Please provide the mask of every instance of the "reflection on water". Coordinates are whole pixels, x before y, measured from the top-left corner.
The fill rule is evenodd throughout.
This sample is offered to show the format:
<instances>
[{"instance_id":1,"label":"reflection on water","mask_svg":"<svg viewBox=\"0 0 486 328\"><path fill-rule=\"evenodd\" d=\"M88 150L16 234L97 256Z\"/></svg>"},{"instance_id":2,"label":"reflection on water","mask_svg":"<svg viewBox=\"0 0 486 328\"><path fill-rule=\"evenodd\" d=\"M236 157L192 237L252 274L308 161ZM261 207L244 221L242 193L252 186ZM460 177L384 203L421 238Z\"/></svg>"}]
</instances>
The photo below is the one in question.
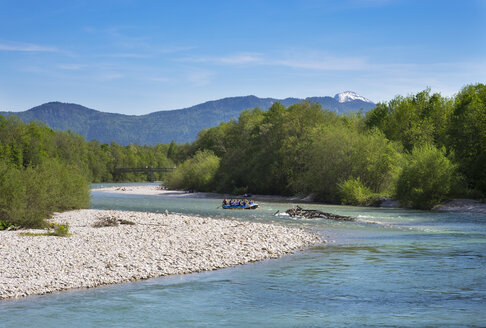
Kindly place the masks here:
<instances>
[{"instance_id":1,"label":"reflection on water","mask_svg":"<svg viewBox=\"0 0 486 328\"><path fill-rule=\"evenodd\" d=\"M0 326L47 327L68 325L74 327L98 326L109 327L157 326L172 327L247 327L402 326L414 327L421 326L484 326L486 319L484 308L486 301L486 259L486 215L435 213L418 211L317 205L301 205L339 214L379 222L385 225L354 222L335 222L322 219L301 221L272 215L278 210L282 212L294 204L288 203L259 202L263 208L258 211L227 211L220 208L220 199L195 199L154 196L141 196L92 192L92 208L132 210L161 212L166 211L240 220L253 220L305 226L316 231L332 242L281 258L222 270L181 276L174 276L88 290L78 290L16 300L2 301L0 309Z\"/></svg>"}]
</instances>

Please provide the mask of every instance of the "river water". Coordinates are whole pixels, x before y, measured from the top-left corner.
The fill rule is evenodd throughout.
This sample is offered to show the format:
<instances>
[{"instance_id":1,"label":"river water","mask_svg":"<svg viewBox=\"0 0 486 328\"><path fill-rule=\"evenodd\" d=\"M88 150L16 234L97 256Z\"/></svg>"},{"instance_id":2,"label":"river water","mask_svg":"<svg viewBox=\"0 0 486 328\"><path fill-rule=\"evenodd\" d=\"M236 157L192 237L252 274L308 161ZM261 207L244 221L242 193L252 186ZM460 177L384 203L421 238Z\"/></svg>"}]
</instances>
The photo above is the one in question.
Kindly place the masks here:
<instances>
[{"instance_id":1,"label":"river water","mask_svg":"<svg viewBox=\"0 0 486 328\"><path fill-rule=\"evenodd\" d=\"M262 209L257 211L227 211L220 209L220 199L205 199L181 197L147 196L92 192L92 208L163 212L167 209L171 212L195 214L217 218L228 218L304 226L322 235L329 243L278 259L204 273L165 277L130 283L84 290L76 290L0 302L0 327L425 327L486 327L486 214L445 213L390 209L367 208L305 204L301 206L358 218L361 222L336 222L322 219L301 221L273 214L278 211L282 212L297 203L260 202Z\"/></svg>"}]
</instances>

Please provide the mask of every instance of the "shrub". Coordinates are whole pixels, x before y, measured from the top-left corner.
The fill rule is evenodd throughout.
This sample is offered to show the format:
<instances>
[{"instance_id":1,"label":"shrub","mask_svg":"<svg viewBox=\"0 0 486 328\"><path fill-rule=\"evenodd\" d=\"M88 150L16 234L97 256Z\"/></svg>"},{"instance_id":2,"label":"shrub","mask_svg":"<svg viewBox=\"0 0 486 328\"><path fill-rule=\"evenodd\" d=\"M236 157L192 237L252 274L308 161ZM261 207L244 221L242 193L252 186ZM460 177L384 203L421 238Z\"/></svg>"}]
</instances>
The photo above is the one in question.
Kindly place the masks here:
<instances>
[{"instance_id":1,"label":"shrub","mask_svg":"<svg viewBox=\"0 0 486 328\"><path fill-rule=\"evenodd\" d=\"M0 219L21 225L22 222L14 219L22 216L26 206L26 187L24 181L22 170L12 166L7 166L6 164L0 163Z\"/></svg>"},{"instance_id":2,"label":"shrub","mask_svg":"<svg viewBox=\"0 0 486 328\"><path fill-rule=\"evenodd\" d=\"M407 161L397 181L396 196L402 206L423 209L429 209L438 204L449 194L455 171L455 167L445 155L443 150L440 150L429 144L414 148L411 154L408 156Z\"/></svg>"},{"instance_id":3,"label":"shrub","mask_svg":"<svg viewBox=\"0 0 486 328\"><path fill-rule=\"evenodd\" d=\"M359 177L357 178L351 178L337 185L341 196L341 200L342 204L355 205L363 205L367 206L373 203L375 195L372 191L361 182Z\"/></svg>"},{"instance_id":4,"label":"shrub","mask_svg":"<svg viewBox=\"0 0 486 328\"><path fill-rule=\"evenodd\" d=\"M172 189L193 189L203 191L210 191L214 183L214 179L216 172L219 168L220 160L212 151L198 151L195 155L176 168L169 176L167 182L167 186Z\"/></svg>"},{"instance_id":5,"label":"shrub","mask_svg":"<svg viewBox=\"0 0 486 328\"><path fill-rule=\"evenodd\" d=\"M358 177L362 185L368 187L373 193L388 194L392 193L398 174L398 168L401 162L401 157L396 148L395 144L389 142L380 131L374 130L367 133L362 133L356 128L337 125L326 127L315 130L312 143L303 151L303 155L306 160L303 169L295 172L292 179L297 187L297 192L316 195L317 200L329 202L341 202L343 194L339 184ZM354 185L350 181L349 189Z\"/></svg>"},{"instance_id":6,"label":"shrub","mask_svg":"<svg viewBox=\"0 0 486 328\"><path fill-rule=\"evenodd\" d=\"M47 226L45 220L55 211L59 211L78 208L84 208L89 206L89 183L78 168L52 159L45 162L35 167L19 168L14 166L0 165L0 218L6 220L23 227L42 228Z\"/></svg>"},{"instance_id":7,"label":"shrub","mask_svg":"<svg viewBox=\"0 0 486 328\"><path fill-rule=\"evenodd\" d=\"M62 237L70 236L71 235L69 232L69 227L68 223L64 223L60 224L55 222L53 223L51 223L50 228L53 230L49 232L49 235L57 236Z\"/></svg>"},{"instance_id":8,"label":"shrub","mask_svg":"<svg viewBox=\"0 0 486 328\"><path fill-rule=\"evenodd\" d=\"M69 227L68 223L63 223L61 224L54 222L47 226L47 232L40 233L30 232L24 232L20 233L20 235L25 236L52 236L65 237L72 236L69 232Z\"/></svg>"},{"instance_id":9,"label":"shrub","mask_svg":"<svg viewBox=\"0 0 486 328\"><path fill-rule=\"evenodd\" d=\"M13 226L15 225L11 222L4 220L0 220L0 230L6 230L12 226Z\"/></svg>"}]
</instances>

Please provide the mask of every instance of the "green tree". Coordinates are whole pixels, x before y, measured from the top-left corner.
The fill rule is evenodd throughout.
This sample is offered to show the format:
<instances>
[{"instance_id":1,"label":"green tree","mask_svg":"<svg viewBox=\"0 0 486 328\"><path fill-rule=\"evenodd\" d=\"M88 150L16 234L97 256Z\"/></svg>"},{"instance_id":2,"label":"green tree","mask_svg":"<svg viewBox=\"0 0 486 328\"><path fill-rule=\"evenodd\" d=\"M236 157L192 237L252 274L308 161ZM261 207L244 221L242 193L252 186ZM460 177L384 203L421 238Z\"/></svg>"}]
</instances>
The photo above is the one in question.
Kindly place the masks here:
<instances>
[{"instance_id":1,"label":"green tree","mask_svg":"<svg viewBox=\"0 0 486 328\"><path fill-rule=\"evenodd\" d=\"M314 140L316 128L328 125L338 121L337 116L334 112L323 110L320 104L308 102L303 102L288 107L282 121L282 126L277 128L282 129L281 136L281 140L277 141L281 146L275 145L279 153L279 161L283 164L278 168L280 175L281 185L278 187L286 193L292 193L298 190L295 183L296 179L305 168L307 161L304 154Z\"/></svg>"},{"instance_id":2,"label":"green tree","mask_svg":"<svg viewBox=\"0 0 486 328\"><path fill-rule=\"evenodd\" d=\"M200 150L211 150L217 157L222 157L229 151L228 146L229 148L227 137L230 129L234 128L235 121L233 120L229 122L222 122L219 126L208 128L210 129L204 129L199 132L197 138L192 145L192 152L194 153Z\"/></svg>"},{"instance_id":3,"label":"green tree","mask_svg":"<svg viewBox=\"0 0 486 328\"><path fill-rule=\"evenodd\" d=\"M86 151L85 142L80 136L69 133L55 132L45 126L34 123L25 124L14 118L10 119L0 118L0 181L0 218L27 227L40 227L44 225L44 221L52 212L89 206L89 194L88 171L86 163Z\"/></svg>"},{"instance_id":4,"label":"green tree","mask_svg":"<svg viewBox=\"0 0 486 328\"><path fill-rule=\"evenodd\" d=\"M384 132L387 138L391 140L400 142L408 152L415 146L428 143L441 147L445 145L447 134L447 129L452 112L452 100L444 97L437 93L430 94L430 88L423 91L407 97L398 96L387 103L380 103L373 109L366 114L366 124L369 129L377 128Z\"/></svg>"},{"instance_id":5,"label":"green tree","mask_svg":"<svg viewBox=\"0 0 486 328\"><path fill-rule=\"evenodd\" d=\"M455 167L445 155L445 151L438 149L435 146L428 144L414 148L411 154L407 156L407 160L397 182L396 192L396 196L402 206L423 209L429 209L438 204L450 193L455 171Z\"/></svg>"},{"instance_id":6,"label":"green tree","mask_svg":"<svg viewBox=\"0 0 486 328\"><path fill-rule=\"evenodd\" d=\"M482 84L468 85L459 92L455 98L454 109L448 131L449 133L448 144L452 152L461 172L465 177L470 188L475 189L486 195L486 85Z\"/></svg>"},{"instance_id":7,"label":"green tree","mask_svg":"<svg viewBox=\"0 0 486 328\"><path fill-rule=\"evenodd\" d=\"M401 157L395 145L386 139L380 131L374 130L364 133L360 132L355 125L347 126L343 123L330 126L323 126L315 129L312 143L304 152L305 165L301 175L296 177L301 192L314 194L316 199L329 202L340 202L341 196L339 185L349 179L355 179L359 178L361 183L375 193L391 194L398 174L401 161Z\"/></svg>"},{"instance_id":8,"label":"green tree","mask_svg":"<svg viewBox=\"0 0 486 328\"><path fill-rule=\"evenodd\" d=\"M228 126L223 126L225 132L224 141L226 152L222 158L216 179L218 191L229 192L252 189L251 190L257 192L258 184L255 172L261 173L257 169L263 164L258 160L260 159L259 152L263 151L259 146L260 144L257 138L258 134L258 130L264 118L264 112L259 109L244 110L240 115L238 122L234 121L230 121Z\"/></svg>"},{"instance_id":9,"label":"green tree","mask_svg":"<svg viewBox=\"0 0 486 328\"><path fill-rule=\"evenodd\" d=\"M167 153L167 156L173 163L177 164L181 163L190 157L191 153L191 146L189 143L181 144L177 144L173 140L169 146Z\"/></svg>"},{"instance_id":10,"label":"green tree","mask_svg":"<svg viewBox=\"0 0 486 328\"><path fill-rule=\"evenodd\" d=\"M23 173L23 169L0 162L0 220L10 221L16 223L18 222L23 223L18 218L22 217L22 214L26 207L26 183L24 183Z\"/></svg>"},{"instance_id":11,"label":"green tree","mask_svg":"<svg viewBox=\"0 0 486 328\"><path fill-rule=\"evenodd\" d=\"M175 189L195 189L201 191L211 191L214 187L214 178L219 166L220 159L210 151L199 151L191 158L187 160L176 168L168 177L167 182L167 187Z\"/></svg>"}]
</instances>

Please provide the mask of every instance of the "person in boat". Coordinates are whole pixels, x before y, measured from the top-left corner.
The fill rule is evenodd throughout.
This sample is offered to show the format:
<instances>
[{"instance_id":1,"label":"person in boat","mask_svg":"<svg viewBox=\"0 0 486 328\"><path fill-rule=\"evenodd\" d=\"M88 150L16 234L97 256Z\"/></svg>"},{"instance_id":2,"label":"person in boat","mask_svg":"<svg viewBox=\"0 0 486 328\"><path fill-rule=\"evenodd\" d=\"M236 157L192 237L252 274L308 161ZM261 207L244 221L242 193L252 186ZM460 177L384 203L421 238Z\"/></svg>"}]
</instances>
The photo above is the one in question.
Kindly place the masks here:
<instances>
[{"instance_id":1,"label":"person in boat","mask_svg":"<svg viewBox=\"0 0 486 328\"><path fill-rule=\"evenodd\" d=\"M223 201L223 205L227 205L228 204L228 200L225 198Z\"/></svg>"}]
</instances>

